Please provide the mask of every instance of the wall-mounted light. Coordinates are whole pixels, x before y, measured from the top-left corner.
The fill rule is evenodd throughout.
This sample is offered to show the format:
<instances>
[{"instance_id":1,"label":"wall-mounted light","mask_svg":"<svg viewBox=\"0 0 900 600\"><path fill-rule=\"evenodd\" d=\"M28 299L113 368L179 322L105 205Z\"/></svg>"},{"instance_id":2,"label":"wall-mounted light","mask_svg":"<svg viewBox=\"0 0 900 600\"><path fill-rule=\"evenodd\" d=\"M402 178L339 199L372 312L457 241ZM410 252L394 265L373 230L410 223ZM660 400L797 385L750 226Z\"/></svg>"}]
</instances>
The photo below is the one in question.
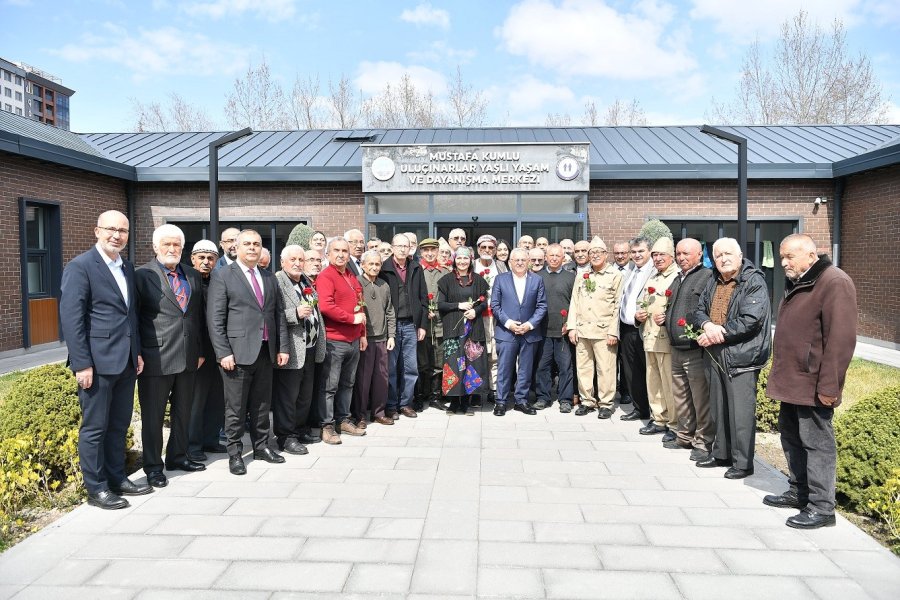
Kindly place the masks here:
<instances>
[{"instance_id":1,"label":"wall-mounted light","mask_svg":"<svg viewBox=\"0 0 900 600\"><path fill-rule=\"evenodd\" d=\"M813 204L817 205L826 204L828 201L827 197L816 197Z\"/></svg>"}]
</instances>

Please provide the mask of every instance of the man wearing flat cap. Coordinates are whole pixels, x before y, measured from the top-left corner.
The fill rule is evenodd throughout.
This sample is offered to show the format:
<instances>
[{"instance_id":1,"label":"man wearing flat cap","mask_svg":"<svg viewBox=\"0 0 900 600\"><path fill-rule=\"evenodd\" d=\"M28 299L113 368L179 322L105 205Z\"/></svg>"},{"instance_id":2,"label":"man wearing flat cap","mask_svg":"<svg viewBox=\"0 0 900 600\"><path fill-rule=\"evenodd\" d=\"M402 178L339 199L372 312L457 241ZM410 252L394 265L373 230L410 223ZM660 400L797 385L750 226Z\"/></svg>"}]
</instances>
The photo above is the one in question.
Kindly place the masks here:
<instances>
[{"instance_id":1,"label":"man wearing flat cap","mask_svg":"<svg viewBox=\"0 0 900 600\"><path fill-rule=\"evenodd\" d=\"M674 261L674 245L672 239L664 237L656 241L651 248L651 259L656 269L645 285L638 299L639 306L635 313L635 321L640 323L640 329L646 355L646 384L652 420L638 431L645 436L664 432L663 443L676 440L677 421L672 388L672 371L671 348L668 331L665 326L666 309L671 295L669 288L678 274L678 268Z\"/></svg>"},{"instance_id":2,"label":"man wearing flat cap","mask_svg":"<svg viewBox=\"0 0 900 600\"><path fill-rule=\"evenodd\" d=\"M441 264L438 258L438 239L428 237L422 240L418 245L420 258L419 262L422 268L427 291L428 302L426 335L417 345L417 358L419 374L416 390L415 409L420 410L428 405L440 408L441 394L441 377L443 361L443 353L441 347L443 336L443 330L440 316L436 310L438 293L437 284L439 279L450 272L449 268Z\"/></svg>"},{"instance_id":3,"label":"man wearing flat cap","mask_svg":"<svg viewBox=\"0 0 900 600\"><path fill-rule=\"evenodd\" d=\"M598 419L609 419L613 413L616 388L616 360L619 330L619 307L622 296L622 274L607 263L608 250L603 240L596 236L589 245L590 270L576 276L567 318L567 328L570 341L575 345L578 387L581 403L575 415L583 416L599 408ZM594 382L595 374L599 390L595 390Z\"/></svg>"}]
</instances>

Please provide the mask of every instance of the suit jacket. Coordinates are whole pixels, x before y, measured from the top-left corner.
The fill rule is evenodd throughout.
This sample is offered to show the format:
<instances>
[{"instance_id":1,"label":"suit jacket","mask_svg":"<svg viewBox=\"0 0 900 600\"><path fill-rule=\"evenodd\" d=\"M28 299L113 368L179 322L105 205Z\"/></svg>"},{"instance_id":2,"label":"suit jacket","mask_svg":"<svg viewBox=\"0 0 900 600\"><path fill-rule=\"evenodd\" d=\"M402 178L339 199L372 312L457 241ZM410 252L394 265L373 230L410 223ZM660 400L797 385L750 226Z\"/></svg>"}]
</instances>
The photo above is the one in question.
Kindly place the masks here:
<instances>
[{"instance_id":1,"label":"suit jacket","mask_svg":"<svg viewBox=\"0 0 900 600\"><path fill-rule=\"evenodd\" d=\"M294 281L282 269L275 274L281 296L283 313L287 324L288 337L290 344L290 361L282 368L289 369L302 369L306 359L307 338L304 320L300 320L297 314L297 309L304 304L294 288ZM319 363L324 360L326 350L324 322L318 304L313 309L318 317L318 332L315 351L315 362ZM312 288L315 295L314 287L303 275L300 280L299 286Z\"/></svg>"},{"instance_id":2,"label":"suit jacket","mask_svg":"<svg viewBox=\"0 0 900 600\"><path fill-rule=\"evenodd\" d=\"M68 263L63 272L59 310L63 334L69 351L69 365L74 372L93 366L96 374L107 375L117 375L123 372L130 362L136 366L140 349L133 264L123 259L123 270L127 283L129 302L127 306L116 281L98 250L94 247Z\"/></svg>"},{"instance_id":3,"label":"suit jacket","mask_svg":"<svg viewBox=\"0 0 900 600\"><path fill-rule=\"evenodd\" d=\"M275 276L265 269L256 269L262 278L264 300L262 308L258 304L255 294L239 260L230 265L213 271L208 292L207 307L207 324L217 361L234 354L236 364L250 365L254 363L258 357L263 339L264 326L268 330L270 359L275 362L277 353L290 353L286 322Z\"/></svg>"},{"instance_id":4,"label":"suit jacket","mask_svg":"<svg viewBox=\"0 0 900 600\"><path fill-rule=\"evenodd\" d=\"M144 362L143 375L150 376L172 375L186 371L195 371L198 367L198 360L202 353L203 328L205 324L203 291L199 273L191 267L181 264L182 269L191 288L186 310L182 312L167 276L155 258L135 271L138 306L139 325L141 337L141 352Z\"/></svg>"},{"instance_id":5,"label":"suit jacket","mask_svg":"<svg viewBox=\"0 0 900 600\"><path fill-rule=\"evenodd\" d=\"M219 257L214 266L214 270L218 270L220 268L229 266L225 255L223 253L223 255Z\"/></svg>"},{"instance_id":6,"label":"suit jacket","mask_svg":"<svg viewBox=\"0 0 900 600\"><path fill-rule=\"evenodd\" d=\"M358 277L360 275L361 271L360 267L356 265L356 259L351 255L348 259L347 266L351 271L354 275Z\"/></svg>"},{"instance_id":7,"label":"suit jacket","mask_svg":"<svg viewBox=\"0 0 900 600\"><path fill-rule=\"evenodd\" d=\"M532 329L524 335L525 340L530 343L539 342L542 338L540 327L542 321L547 313L547 305L543 281L539 275L530 271L526 273L526 285L522 303L520 304L516 293L512 271L497 276L494 282L491 295L491 307L495 322L494 336L497 341L513 341L518 337L504 326L508 320L531 323Z\"/></svg>"},{"instance_id":8,"label":"suit jacket","mask_svg":"<svg viewBox=\"0 0 900 600\"><path fill-rule=\"evenodd\" d=\"M427 288L424 277L424 271L419 263L407 260L407 272L405 284L408 296L408 303L412 320L416 328L428 329ZM400 280L392 259L384 260L382 268L378 276L389 284L391 292L391 300L399 323L399 296Z\"/></svg>"}]
</instances>

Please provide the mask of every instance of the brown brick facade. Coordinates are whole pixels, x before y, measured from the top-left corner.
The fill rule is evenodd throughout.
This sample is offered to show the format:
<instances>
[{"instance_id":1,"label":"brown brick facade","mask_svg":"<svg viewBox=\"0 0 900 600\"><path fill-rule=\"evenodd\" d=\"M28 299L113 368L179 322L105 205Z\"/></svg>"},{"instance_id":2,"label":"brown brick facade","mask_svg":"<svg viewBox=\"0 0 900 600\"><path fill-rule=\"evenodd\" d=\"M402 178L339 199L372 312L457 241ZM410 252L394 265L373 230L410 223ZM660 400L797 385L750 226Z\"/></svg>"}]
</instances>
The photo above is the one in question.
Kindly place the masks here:
<instances>
[{"instance_id":1,"label":"brown brick facade","mask_svg":"<svg viewBox=\"0 0 900 600\"><path fill-rule=\"evenodd\" d=\"M0 351L22 348L23 331L22 320L21 266L19 248L19 197L60 203L61 212L63 265L95 243L93 231L98 215L105 210L115 209L126 212L125 183L119 179L50 164L16 155L0 152L0 229L13 246L0 256L0 284L4 290L0 298Z\"/></svg>"},{"instance_id":2,"label":"brown brick facade","mask_svg":"<svg viewBox=\"0 0 900 600\"><path fill-rule=\"evenodd\" d=\"M844 196L841 248L841 266L854 280L857 290L859 310L859 335L900 345L900 273L893 264L892 249L900 231L900 165L848 176Z\"/></svg>"}]
</instances>

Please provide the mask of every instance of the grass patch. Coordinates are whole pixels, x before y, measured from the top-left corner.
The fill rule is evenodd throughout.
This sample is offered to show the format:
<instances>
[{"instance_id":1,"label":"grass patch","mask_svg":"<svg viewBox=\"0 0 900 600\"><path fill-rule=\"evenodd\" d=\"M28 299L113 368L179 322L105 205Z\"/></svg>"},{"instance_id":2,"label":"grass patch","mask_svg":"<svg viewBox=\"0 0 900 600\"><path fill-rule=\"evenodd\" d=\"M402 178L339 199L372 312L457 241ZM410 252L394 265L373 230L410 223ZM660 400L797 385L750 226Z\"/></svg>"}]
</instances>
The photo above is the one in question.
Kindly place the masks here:
<instances>
[{"instance_id":1,"label":"grass patch","mask_svg":"<svg viewBox=\"0 0 900 600\"><path fill-rule=\"evenodd\" d=\"M857 358L854 358L849 366L843 391L842 403L836 410L837 414L848 409L859 400L887 387L900 385L900 369L893 367Z\"/></svg>"}]
</instances>

